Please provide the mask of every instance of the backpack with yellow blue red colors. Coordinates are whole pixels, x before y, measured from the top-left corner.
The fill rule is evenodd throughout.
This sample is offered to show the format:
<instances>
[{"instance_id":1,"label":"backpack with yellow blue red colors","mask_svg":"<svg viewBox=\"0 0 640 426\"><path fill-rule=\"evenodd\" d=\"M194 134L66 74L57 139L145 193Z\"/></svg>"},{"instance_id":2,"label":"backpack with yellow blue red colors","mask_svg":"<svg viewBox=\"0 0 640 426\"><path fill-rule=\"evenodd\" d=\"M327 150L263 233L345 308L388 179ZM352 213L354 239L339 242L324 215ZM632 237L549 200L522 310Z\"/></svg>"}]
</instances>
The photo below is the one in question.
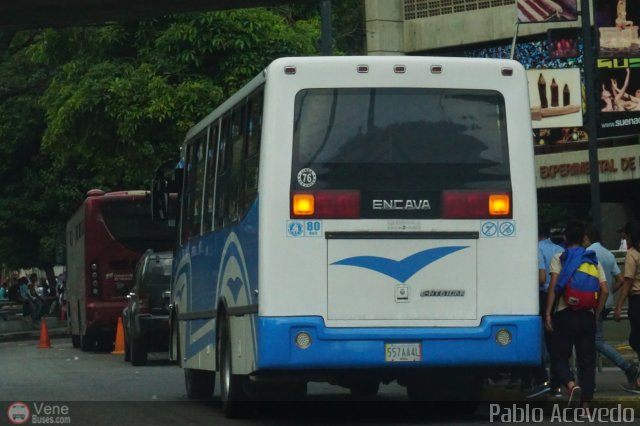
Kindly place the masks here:
<instances>
[{"instance_id":1,"label":"backpack with yellow blue red colors","mask_svg":"<svg viewBox=\"0 0 640 426\"><path fill-rule=\"evenodd\" d=\"M566 303L569 309L578 311L595 309L598 305L598 300L600 287L599 282L598 260L595 252L579 247L566 249L560 258L562 268L556 286L556 291L563 294Z\"/></svg>"}]
</instances>

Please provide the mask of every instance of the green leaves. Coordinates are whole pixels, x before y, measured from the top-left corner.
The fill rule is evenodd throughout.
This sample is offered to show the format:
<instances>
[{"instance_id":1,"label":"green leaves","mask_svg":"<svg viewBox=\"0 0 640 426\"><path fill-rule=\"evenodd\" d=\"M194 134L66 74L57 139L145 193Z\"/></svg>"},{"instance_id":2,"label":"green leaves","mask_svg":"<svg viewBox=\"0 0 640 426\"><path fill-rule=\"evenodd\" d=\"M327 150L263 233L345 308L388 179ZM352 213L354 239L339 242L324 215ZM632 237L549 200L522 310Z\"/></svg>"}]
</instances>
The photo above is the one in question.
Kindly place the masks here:
<instances>
[{"instance_id":1,"label":"green leaves","mask_svg":"<svg viewBox=\"0 0 640 426\"><path fill-rule=\"evenodd\" d=\"M187 130L278 57L317 55L320 36L319 10L313 2L308 5L285 6L180 15L93 27L54 29L0 34L0 154L5 161L0 164L0 258L13 266L45 265L52 262L55 246L64 242L64 225L89 189L97 187L107 190L148 188L153 169L168 158L175 157ZM337 22L353 25L359 7L362 0L346 0L333 11ZM352 34L351 30L338 30L337 35ZM341 47L337 40L339 51L352 52Z\"/></svg>"}]
</instances>

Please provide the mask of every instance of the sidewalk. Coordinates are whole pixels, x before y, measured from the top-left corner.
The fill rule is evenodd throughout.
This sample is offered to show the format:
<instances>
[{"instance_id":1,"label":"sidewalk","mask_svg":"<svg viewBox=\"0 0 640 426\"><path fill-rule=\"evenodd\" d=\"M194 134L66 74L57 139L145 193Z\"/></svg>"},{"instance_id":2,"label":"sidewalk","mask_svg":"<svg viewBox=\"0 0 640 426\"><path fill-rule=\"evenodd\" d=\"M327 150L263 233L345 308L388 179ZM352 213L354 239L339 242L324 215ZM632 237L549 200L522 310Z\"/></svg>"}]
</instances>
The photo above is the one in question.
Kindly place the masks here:
<instances>
[{"instance_id":1,"label":"sidewalk","mask_svg":"<svg viewBox=\"0 0 640 426\"><path fill-rule=\"evenodd\" d=\"M640 410L640 395L629 393L621 388L621 384L627 381L623 371L612 365L609 360L602 357L602 369L596 372L596 391L592 405L594 407L615 407L619 404L625 407L632 407L636 412ZM487 385L485 392L485 399L504 402L518 402L535 404L558 403L566 403L567 399L565 391L562 398L554 398L548 395L544 395L538 398L528 399L526 391L521 390L519 386L510 388L508 379ZM608 342L613 346L630 362L637 365L636 355L625 342Z\"/></svg>"},{"instance_id":2,"label":"sidewalk","mask_svg":"<svg viewBox=\"0 0 640 426\"><path fill-rule=\"evenodd\" d=\"M0 342L29 339L33 338L35 339L39 338L41 325L40 321L34 322L29 318L24 318L20 315L6 320L0 320ZM48 332L50 337L55 337L67 335L67 321L61 321L55 317L47 317L46 319Z\"/></svg>"}]
</instances>

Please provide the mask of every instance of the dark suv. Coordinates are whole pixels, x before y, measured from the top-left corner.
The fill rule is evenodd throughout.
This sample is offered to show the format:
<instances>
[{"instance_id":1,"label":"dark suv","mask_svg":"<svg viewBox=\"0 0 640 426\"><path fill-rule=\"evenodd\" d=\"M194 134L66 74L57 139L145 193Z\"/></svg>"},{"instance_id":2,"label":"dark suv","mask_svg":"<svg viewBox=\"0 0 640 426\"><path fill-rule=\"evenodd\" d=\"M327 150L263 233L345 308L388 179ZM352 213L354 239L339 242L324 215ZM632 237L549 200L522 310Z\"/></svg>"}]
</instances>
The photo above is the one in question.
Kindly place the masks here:
<instances>
[{"instance_id":1,"label":"dark suv","mask_svg":"<svg viewBox=\"0 0 640 426\"><path fill-rule=\"evenodd\" d=\"M125 348L125 361L131 361L133 365L146 365L148 352L169 351L169 312L168 308L173 252L155 252L147 250L137 264L134 276L132 289L128 296L128 304L123 311L123 321Z\"/></svg>"}]
</instances>

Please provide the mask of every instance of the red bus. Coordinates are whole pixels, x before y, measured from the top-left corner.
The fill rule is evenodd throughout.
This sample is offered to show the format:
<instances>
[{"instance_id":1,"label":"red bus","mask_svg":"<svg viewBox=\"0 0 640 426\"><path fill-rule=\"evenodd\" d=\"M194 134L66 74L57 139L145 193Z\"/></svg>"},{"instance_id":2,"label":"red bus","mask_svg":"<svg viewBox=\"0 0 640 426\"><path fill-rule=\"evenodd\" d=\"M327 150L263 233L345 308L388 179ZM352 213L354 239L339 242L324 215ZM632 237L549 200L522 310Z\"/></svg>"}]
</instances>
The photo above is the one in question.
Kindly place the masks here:
<instances>
[{"instance_id":1,"label":"red bus","mask_svg":"<svg viewBox=\"0 0 640 426\"><path fill-rule=\"evenodd\" d=\"M106 193L98 188L87 192L87 197L66 225L66 245L67 271L66 292L68 327L74 347L80 347L84 352L99 346L105 349L111 347L115 339L117 321L127 303L127 296L130 292L135 266L142 254L149 248L155 251L171 250L175 244L175 224L151 221L150 195L148 191L123 191Z\"/></svg>"}]
</instances>

